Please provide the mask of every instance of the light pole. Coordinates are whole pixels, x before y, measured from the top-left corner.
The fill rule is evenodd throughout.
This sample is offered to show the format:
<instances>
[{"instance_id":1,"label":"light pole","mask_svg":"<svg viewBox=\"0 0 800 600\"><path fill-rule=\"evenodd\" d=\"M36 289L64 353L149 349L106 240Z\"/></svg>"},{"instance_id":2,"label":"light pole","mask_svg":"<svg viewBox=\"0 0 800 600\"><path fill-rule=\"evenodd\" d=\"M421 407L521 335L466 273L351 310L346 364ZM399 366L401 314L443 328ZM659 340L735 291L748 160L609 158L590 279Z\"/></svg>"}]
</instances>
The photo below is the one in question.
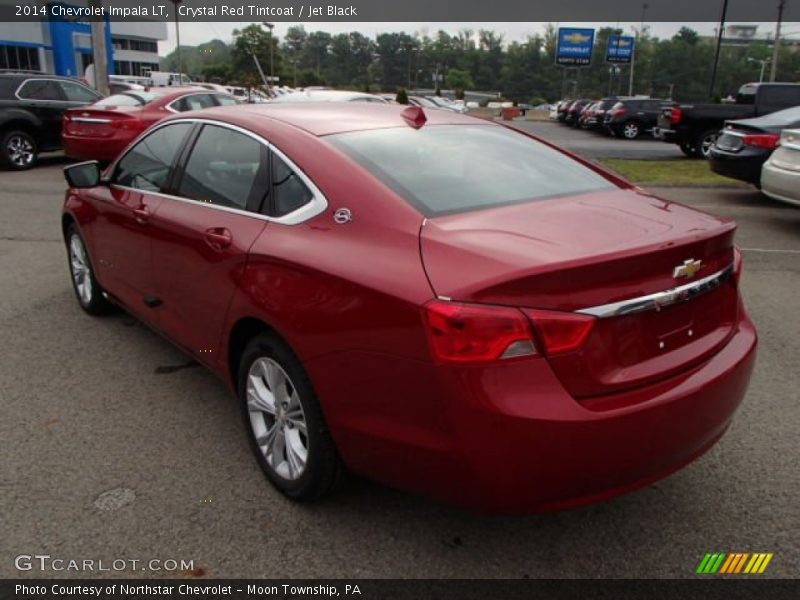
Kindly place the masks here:
<instances>
[{"instance_id":1,"label":"light pole","mask_svg":"<svg viewBox=\"0 0 800 600\"><path fill-rule=\"evenodd\" d=\"M715 56L713 64L711 79L708 94L709 100L713 101L714 90L715 86L720 53L724 32L728 4L728 0L723 0L716 45Z\"/></svg>"},{"instance_id":2,"label":"light pole","mask_svg":"<svg viewBox=\"0 0 800 600\"><path fill-rule=\"evenodd\" d=\"M779 0L778 11L778 19L777 19L775 36L773 52L771 72L770 77L770 82L775 82L777 75L777 68L779 55L781 28L784 8L787 0Z\"/></svg>"},{"instance_id":3,"label":"light pole","mask_svg":"<svg viewBox=\"0 0 800 600\"><path fill-rule=\"evenodd\" d=\"M262 24L268 29L269 33L270 64L270 73L268 85L268 94L272 97L272 87L274 80L274 59L273 36L274 23L264 22Z\"/></svg>"},{"instance_id":4,"label":"light pole","mask_svg":"<svg viewBox=\"0 0 800 600\"><path fill-rule=\"evenodd\" d=\"M759 83L763 82L765 70L766 65L773 61L771 58L763 59L756 59L748 56L747 61L752 63L756 63L760 64L760 72Z\"/></svg>"},{"instance_id":5,"label":"light pole","mask_svg":"<svg viewBox=\"0 0 800 600\"><path fill-rule=\"evenodd\" d=\"M636 35L635 42L631 57L629 81L629 86L628 95L633 97L634 77L634 73L636 56L638 53L639 41L639 37L642 33L644 29L645 14L649 6L647 3L643 3L639 30Z\"/></svg>"}]
</instances>

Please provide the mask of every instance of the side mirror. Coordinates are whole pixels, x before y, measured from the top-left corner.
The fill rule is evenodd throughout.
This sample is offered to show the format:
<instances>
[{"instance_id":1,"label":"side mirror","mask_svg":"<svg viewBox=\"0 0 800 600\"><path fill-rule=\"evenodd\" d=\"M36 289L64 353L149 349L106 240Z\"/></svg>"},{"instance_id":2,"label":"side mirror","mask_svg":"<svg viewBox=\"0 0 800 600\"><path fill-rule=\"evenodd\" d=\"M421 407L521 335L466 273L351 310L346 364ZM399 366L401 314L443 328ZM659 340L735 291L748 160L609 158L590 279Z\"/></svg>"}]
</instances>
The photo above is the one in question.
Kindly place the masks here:
<instances>
[{"instance_id":1,"label":"side mirror","mask_svg":"<svg viewBox=\"0 0 800 600\"><path fill-rule=\"evenodd\" d=\"M64 168L64 176L69 186L73 188L89 188L97 186L101 183L101 173L98 161L94 160L75 164Z\"/></svg>"}]
</instances>

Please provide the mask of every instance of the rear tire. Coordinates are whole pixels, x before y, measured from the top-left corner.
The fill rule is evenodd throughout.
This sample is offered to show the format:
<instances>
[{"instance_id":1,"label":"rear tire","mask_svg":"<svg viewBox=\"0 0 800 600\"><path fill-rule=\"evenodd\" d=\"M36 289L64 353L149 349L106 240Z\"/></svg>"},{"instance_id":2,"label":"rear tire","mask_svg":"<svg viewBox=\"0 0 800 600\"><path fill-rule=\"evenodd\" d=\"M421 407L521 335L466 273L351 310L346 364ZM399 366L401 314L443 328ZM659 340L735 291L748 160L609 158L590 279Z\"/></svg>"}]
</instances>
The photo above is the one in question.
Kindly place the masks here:
<instances>
[{"instance_id":1,"label":"rear tire","mask_svg":"<svg viewBox=\"0 0 800 600\"><path fill-rule=\"evenodd\" d=\"M274 334L265 333L254 337L245 349L239 366L238 389L242 413L252 449L258 462L269 481L286 496L295 501L312 501L331 494L342 478L343 466L337 450L328 430L318 399L308 376L299 360L285 343Z\"/></svg>"},{"instance_id":2,"label":"rear tire","mask_svg":"<svg viewBox=\"0 0 800 600\"><path fill-rule=\"evenodd\" d=\"M695 154L698 158L707 159L709 155L710 149L718 137L718 130L714 129L712 130L707 130L697 137L694 143Z\"/></svg>"},{"instance_id":3,"label":"rear tire","mask_svg":"<svg viewBox=\"0 0 800 600\"><path fill-rule=\"evenodd\" d=\"M624 124L621 130L622 135L625 139L632 140L638 138L642 131L641 125L635 121L631 121Z\"/></svg>"},{"instance_id":4,"label":"rear tire","mask_svg":"<svg viewBox=\"0 0 800 600\"><path fill-rule=\"evenodd\" d=\"M10 169L20 171L32 168L38 162L38 147L36 141L33 136L26 132L21 130L11 130L4 133L0 142L0 160L4 166Z\"/></svg>"}]
</instances>

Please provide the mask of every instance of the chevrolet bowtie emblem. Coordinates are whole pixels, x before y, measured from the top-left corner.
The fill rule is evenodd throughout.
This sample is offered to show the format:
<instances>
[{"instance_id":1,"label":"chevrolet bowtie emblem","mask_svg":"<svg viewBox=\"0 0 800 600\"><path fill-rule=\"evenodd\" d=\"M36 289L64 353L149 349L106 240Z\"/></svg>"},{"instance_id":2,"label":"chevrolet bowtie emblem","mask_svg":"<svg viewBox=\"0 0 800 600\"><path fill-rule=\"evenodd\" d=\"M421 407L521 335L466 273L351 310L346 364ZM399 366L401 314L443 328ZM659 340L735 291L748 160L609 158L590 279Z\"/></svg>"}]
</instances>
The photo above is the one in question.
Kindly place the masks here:
<instances>
[{"instance_id":1,"label":"chevrolet bowtie emblem","mask_svg":"<svg viewBox=\"0 0 800 600\"><path fill-rule=\"evenodd\" d=\"M677 279L684 277L688 279L694 276L702 267L702 260L687 259L682 264L675 267L673 271L673 278Z\"/></svg>"}]
</instances>

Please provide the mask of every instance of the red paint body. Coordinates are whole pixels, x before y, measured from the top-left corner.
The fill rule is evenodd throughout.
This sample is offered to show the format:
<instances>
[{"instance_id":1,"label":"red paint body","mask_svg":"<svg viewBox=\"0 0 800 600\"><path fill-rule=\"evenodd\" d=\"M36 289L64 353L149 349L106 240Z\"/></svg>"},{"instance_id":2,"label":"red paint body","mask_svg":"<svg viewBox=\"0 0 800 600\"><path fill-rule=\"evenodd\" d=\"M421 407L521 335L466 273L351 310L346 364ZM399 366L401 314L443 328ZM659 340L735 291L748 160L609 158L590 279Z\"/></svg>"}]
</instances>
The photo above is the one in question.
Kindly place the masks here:
<instances>
[{"instance_id":1,"label":"red paint body","mask_svg":"<svg viewBox=\"0 0 800 600\"><path fill-rule=\"evenodd\" d=\"M414 207L325 140L326 133L407 126L396 106L306 105L246 106L193 113L192 117L222 121L259 134L293 160L327 197L327 210L300 225L285 225L166 197L105 187L68 191L64 215L76 221L86 241L100 285L132 311L235 386L230 335L243 320L257 320L281 335L299 356L312 381L342 459L354 471L382 482L481 510L527 512L567 507L612 497L663 477L703 453L723 434L744 395L755 359L756 334L741 302L734 278L706 294L663 309L598 320L579 349L548 357L536 335L537 354L472 365L444 364L432 355L422 306L438 297L477 304L570 312L675 288L672 269L688 258L703 259L698 279L722 270L734 261L733 223L647 194L606 173L619 189L424 219ZM501 126L443 111L428 111L426 128L448 123L496 128ZM213 250L202 238L208 228L226 228L234 242L225 250ZM352 210L353 221L339 226L331 216L342 206ZM158 308L145 308L141 298L151 294L164 300ZM150 211L145 223L139 222L131 210L144 204Z\"/></svg>"},{"instance_id":2,"label":"red paint body","mask_svg":"<svg viewBox=\"0 0 800 600\"><path fill-rule=\"evenodd\" d=\"M105 98L91 105L65 111L63 117L62 142L66 156L75 159L109 161L114 159L135 139L144 131L156 123L178 111L168 106L181 98L193 95L214 96L220 95L201 88L152 88L148 93L158 95L156 99L142 106L105 106ZM78 119L89 119L95 121L82 121Z\"/></svg>"}]
</instances>

